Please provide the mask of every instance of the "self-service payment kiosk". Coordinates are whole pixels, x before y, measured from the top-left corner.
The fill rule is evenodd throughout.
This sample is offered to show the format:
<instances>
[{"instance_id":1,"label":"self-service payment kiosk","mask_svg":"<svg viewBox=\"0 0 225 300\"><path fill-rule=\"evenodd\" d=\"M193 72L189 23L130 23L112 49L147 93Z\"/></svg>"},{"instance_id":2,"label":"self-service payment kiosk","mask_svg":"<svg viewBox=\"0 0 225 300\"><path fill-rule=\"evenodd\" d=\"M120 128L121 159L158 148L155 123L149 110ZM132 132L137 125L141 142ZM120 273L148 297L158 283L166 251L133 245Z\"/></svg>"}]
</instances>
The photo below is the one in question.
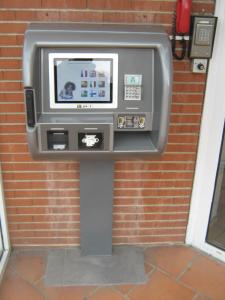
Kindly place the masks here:
<instances>
[{"instance_id":1,"label":"self-service payment kiosk","mask_svg":"<svg viewBox=\"0 0 225 300\"><path fill-rule=\"evenodd\" d=\"M113 187L113 163L115 159L149 156L162 153L166 143L169 117L172 80L171 48L168 36L161 27L155 26L112 25L52 24L31 24L26 32L25 37L23 59L23 66L25 97L27 117L27 133L30 152L34 159L72 159L81 161L80 165L81 247L84 254L111 254L112 248L112 209Z\"/></svg>"}]
</instances>

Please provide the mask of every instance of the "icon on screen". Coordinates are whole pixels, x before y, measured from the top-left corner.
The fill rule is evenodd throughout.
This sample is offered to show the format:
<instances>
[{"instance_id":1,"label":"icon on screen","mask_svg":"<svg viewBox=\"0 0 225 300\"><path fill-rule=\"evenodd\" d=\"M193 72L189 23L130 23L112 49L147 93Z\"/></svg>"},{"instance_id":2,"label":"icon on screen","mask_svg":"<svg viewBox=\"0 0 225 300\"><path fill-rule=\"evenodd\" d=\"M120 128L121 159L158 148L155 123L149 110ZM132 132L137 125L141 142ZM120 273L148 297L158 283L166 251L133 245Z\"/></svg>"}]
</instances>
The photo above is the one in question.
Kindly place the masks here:
<instances>
[{"instance_id":1,"label":"icon on screen","mask_svg":"<svg viewBox=\"0 0 225 300\"><path fill-rule=\"evenodd\" d=\"M98 95L100 97L105 97L105 90L99 90Z\"/></svg>"},{"instance_id":2,"label":"icon on screen","mask_svg":"<svg viewBox=\"0 0 225 300\"><path fill-rule=\"evenodd\" d=\"M88 86L88 81L81 81L81 87L83 88L87 88Z\"/></svg>"},{"instance_id":3,"label":"icon on screen","mask_svg":"<svg viewBox=\"0 0 225 300\"><path fill-rule=\"evenodd\" d=\"M96 97L97 95L97 91L95 90L91 90L90 93L90 97Z\"/></svg>"},{"instance_id":4,"label":"icon on screen","mask_svg":"<svg viewBox=\"0 0 225 300\"><path fill-rule=\"evenodd\" d=\"M88 91L87 90L83 90L82 92L81 90L81 97L87 97L88 95Z\"/></svg>"},{"instance_id":5,"label":"icon on screen","mask_svg":"<svg viewBox=\"0 0 225 300\"><path fill-rule=\"evenodd\" d=\"M102 88L105 87L105 81L98 81L98 87Z\"/></svg>"},{"instance_id":6,"label":"icon on screen","mask_svg":"<svg viewBox=\"0 0 225 300\"><path fill-rule=\"evenodd\" d=\"M98 77L105 77L105 72L103 71L99 71L98 73Z\"/></svg>"},{"instance_id":7,"label":"icon on screen","mask_svg":"<svg viewBox=\"0 0 225 300\"><path fill-rule=\"evenodd\" d=\"M88 77L88 71L86 70L81 70L81 77Z\"/></svg>"},{"instance_id":8,"label":"icon on screen","mask_svg":"<svg viewBox=\"0 0 225 300\"><path fill-rule=\"evenodd\" d=\"M91 70L90 72L89 70L89 77L96 77L96 71L95 70Z\"/></svg>"},{"instance_id":9,"label":"icon on screen","mask_svg":"<svg viewBox=\"0 0 225 300\"><path fill-rule=\"evenodd\" d=\"M96 88L96 81L90 81L89 85L91 89L92 88Z\"/></svg>"}]
</instances>

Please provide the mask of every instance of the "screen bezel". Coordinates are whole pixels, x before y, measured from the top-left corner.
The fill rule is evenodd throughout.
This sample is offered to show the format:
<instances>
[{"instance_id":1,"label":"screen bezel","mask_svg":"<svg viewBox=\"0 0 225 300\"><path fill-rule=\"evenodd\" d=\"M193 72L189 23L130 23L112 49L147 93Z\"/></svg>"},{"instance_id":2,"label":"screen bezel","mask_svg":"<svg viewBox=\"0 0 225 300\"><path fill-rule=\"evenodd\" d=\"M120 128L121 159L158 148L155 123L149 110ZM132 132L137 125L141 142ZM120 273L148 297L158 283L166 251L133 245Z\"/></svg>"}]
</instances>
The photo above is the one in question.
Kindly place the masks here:
<instances>
[{"instance_id":1,"label":"screen bezel","mask_svg":"<svg viewBox=\"0 0 225 300\"><path fill-rule=\"evenodd\" d=\"M104 109L113 108L118 108L118 54L114 53L48 53L49 65L49 86L50 108L53 109L74 109L72 108L81 109L85 109L100 108ZM111 91L112 93L111 97L110 102L93 102L93 103L89 101L85 102L84 101L75 103L70 102L64 103L56 101L55 92L55 65L54 63L55 59L83 59L100 59L104 60L105 59L112 60L112 87Z\"/></svg>"}]
</instances>

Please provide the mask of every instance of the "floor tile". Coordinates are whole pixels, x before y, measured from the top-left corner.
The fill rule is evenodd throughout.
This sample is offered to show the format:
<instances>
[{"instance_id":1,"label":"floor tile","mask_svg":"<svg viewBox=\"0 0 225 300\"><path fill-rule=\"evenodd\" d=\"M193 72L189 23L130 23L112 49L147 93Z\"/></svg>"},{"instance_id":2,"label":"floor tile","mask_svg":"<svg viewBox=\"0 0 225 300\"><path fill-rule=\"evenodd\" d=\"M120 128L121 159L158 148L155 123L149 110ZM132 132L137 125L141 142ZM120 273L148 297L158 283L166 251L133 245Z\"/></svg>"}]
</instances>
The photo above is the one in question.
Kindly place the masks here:
<instances>
[{"instance_id":1,"label":"floor tile","mask_svg":"<svg viewBox=\"0 0 225 300\"><path fill-rule=\"evenodd\" d=\"M44 257L40 256L33 255L31 256L18 255L13 261L14 266L14 270L23 278L32 283L36 282L37 281L43 276L45 272L46 262Z\"/></svg>"},{"instance_id":2,"label":"floor tile","mask_svg":"<svg viewBox=\"0 0 225 300\"><path fill-rule=\"evenodd\" d=\"M114 286L114 288L123 294L127 294L134 286L135 285L128 284L126 285L118 285Z\"/></svg>"},{"instance_id":3,"label":"floor tile","mask_svg":"<svg viewBox=\"0 0 225 300\"><path fill-rule=\"evenodd\" d=\"M195 296L193 300L211 300L209 298L202 295L197 295L196 298Z\"/></svg>"},{"instance_id":4,"label":"floor tile","mask_svg":"<svg viewBox=\"0 0 225 300\"><path fill-rule=\"evenodd\" d=\"M95 294L88 299L93 300L124 300L124 297L112 289L110 288L100 288Z\"/></svg>"},{"instance_id":5,"label":"floor tile","mask_svg":"<svg viewBox=\"0 0 225 300\"><path fill-rule=\"evenodd\" d=\"M217 300L225 300L225 268L224 264L222 264L207 257L202 255L196 259L190 269L188 269L180 279L183 282L188 285L193 287L197 290L201 292L210 298Z\"/></svg>"},{"instance_id":6,"label":"floor tile","mask_svg":"<svg viewBox=\"0 0 225 300\"><path fill-rule=\"evenodd\" d=\"M189 262L196 256L198 255L198 252L194 250L195 249L189 247L181 246L166 247L162 246L163 247L150 247L145 250L145 258L147 262L152 264L160 268L173 275L173 276L177 276L187 267Z\"/></svg>"},{"instance_id":7,"label":"floor tile","mask_svg":"<svg viewBox=\"0 0 225 300\"><path fill-rule=\"evenodd\" d=\"M151 273L154 269L154 267L146 262L145 263L145 270L146 274L147 274Z\"/></svg>"},{"instance_id":8,"label":"floor tile","mask_svg":"<svg viewBox=\"0 0 225 300\"><path fill-rule=\"evenodd\" d=\"M134 288L128 295L131 300L146 300L150 299L155 300L192 300L193 297L195 293L191 290L183 286L178 284L176 281L171 279L165 275L158 271L155 271L151 276L148 283L145 285L139 286Z\"/></svg>"},{"instance_id":9,"label":"floor tile","mask_svg":"<svg viewBox=\"0 0 225 300\"><path fill-rule=\"evenodd\" d=\"M2 282L0 286L0 300L129 300L214 300L225 300L225 265L199 252L192 248L183 246L163 246L161 247L149 247L146 251L145 268L149 278L148 284L138 285L125 284L123 285L116 285L108 287L102 286L96 290L96 286L79 286L57 287L47 287L44 283L45 262L47 251L42 252L22 250L14 251L10 259Z\"/></svg>"},{"instance_id":10,"label":"floor tile","mask_svg":"<svg viewBox=\"0 0 225 300\"><path fill-rule=\"evenodd\" d=\"M97 287L93 286L82 286L54 287L47 287L44 283L44 279L37 284L37 288L41 291L42 291L45 296L46 294L47 299L50 300L82 300L90 294Z\"/></svg>"},{"instance_id":11,"label":"floor tile","mask_svg":"<svg viewBox=\"0 0 225 300\"><path fill-rule=\"evenodd\" d=\"M84 300L85 297L91 292L93 288L89 287L77 287L71 286L73 287L53 287L45 288L43 291L43 292L47 297L48 300Z\"/></svg>"},{"instance_id":12,"label":"floor tile","mask_svg":"<svg viewBox=\"0 0 225 300\"><path fill-rule=\"evenodd\" d=\"M11 273L12 274L7 274L5 275L0 287L0 299L3 300L44 300L43 296L33 287L28 283L19 277L18 275Z\"/></svg>"}]
</instances>

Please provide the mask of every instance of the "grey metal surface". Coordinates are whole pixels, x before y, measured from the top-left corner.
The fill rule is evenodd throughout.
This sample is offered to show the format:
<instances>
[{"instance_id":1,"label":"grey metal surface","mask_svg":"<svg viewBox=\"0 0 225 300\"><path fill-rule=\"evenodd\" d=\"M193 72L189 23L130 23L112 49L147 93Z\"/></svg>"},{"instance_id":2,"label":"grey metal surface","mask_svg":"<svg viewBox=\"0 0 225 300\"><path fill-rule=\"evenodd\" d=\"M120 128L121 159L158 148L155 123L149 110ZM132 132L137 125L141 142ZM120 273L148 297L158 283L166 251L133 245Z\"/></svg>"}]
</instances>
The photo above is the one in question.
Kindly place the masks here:
<instances>
[{"instance_id":1,"label":"grey metal surface","mask_svg":"<svg viewBox=\"0 0 225 300\"><path fill-rule=\"evenodd\" d=\"M113 194L113 175L114 161L110 160L106 161L101 161L100 158L96 161L90 161L82 160L80 164L80 240L81 250L84 255L112 255L112 216Z\"/></svg>"},{"instance_id":2,"label":"grey metal surface","mask_svg":"<svg viewBox=\"0 0 225 300\"><path fill-rule=\"evenodd\" d=\"M51 24L47 23L45 24L31 24L25 34L24 51L24 57L27 58L23 60L24 80L24 86L33 86L33 81L35 52L37 47L42 48L49 47L84 47L88 48L92 47L115 48L125 47L128 48L149 48L149 44L154 48L159 48L160 52L161 45L165 43L165 39L170 44L167 34L164 32L163 27L157 26L141 26L129 25L123 26L100 24L93 24L89 25L85 24Z\"/></svg>"},{"instance_id":3,"label":"grey metal surface","mask_svg":"<svg viewBox=\"0 0 225 300\"><path fill-rule=\"evenodd\" d=\"M23 66L24 86L34 89L35 95L36 124L35 128L27 127L29 147L32 155L35 159L84 159L98 159L100 152L102 159L122 159L127 156L140 158L144 155L155 155L163 152L167 139L171 95L172 83L172 70L171 47L169 39L162 27L156 26L113 25L93 24L89 25L81 24L31 24L26 32L25 37L23 57ZM118 53L119 61L118 96L118 109L112 109L74 110L60 109L50 109L49 104L48 59L48 52L64 52L75 52ZM109 145L102 151L69 151L46 151L42 146L45 133L41 137L38 129L45 115L46 124L52 124L54 114L63 116L71 120L71 113L75 119L85 114L88 118L94 115L111 116L113 120L113 127L107 138L110 144L114 139L113 135L117 136L116 150L114 145ZM123 101L123 77L124 73L143 73L143 101ZM126 130L117 128L117 116L121 113L131 115L137 113L146 116L146 125L144 129L132 129ZM150 140L148 149L148 141L139 143L143 138L134 139L135 135L130 134L131 131L141 132L142 138L144 131ZM128 147L124 147L123 136L126 140ZM76 121L71 130L76 131ZM71 141L72 144L77 142ZM75 134L71 133L71 137Z\"/></svg>"},{"instance_id":4,"label":"grey metal surface","mask_svg":"<svg viewBox=\"0 0 225 300\"><path fill-rule=\"evenodd\" d=\"M69 137L69 146L67 150L63 152L68 153L76 151L79 151L78 144L78 136L79 132L87 132L95 134L96 133L102 133L104 137L103 146L101 151L112 151L113 145L113 120L112 116L94 116L94 115L86 117L84 116L79 117L75 116L71 117L67 117L63 116L59 117L52 115L50 119L45 117L40 118L38 126L39 144L39 152L46 152L49 154L54 153L54 151L49 151L47 145L47 140L46 138L48 130L54 130L60 129L68 131Z\"/></svg>"},{"instance_id":5,"label":"grey metal surface","mask_svg":"<svg viewBox=\"0 0 225 300\"><path fill-rule=\"evenodd\" d=\"M192 16L191 34L191 37L189 49L189 57L192 58L207 58L207 59L212 57L213 46L217 21L217 17L211 16ZM198 30L198 28L200 25L202 29Z\"/></svg>"},{"instance_id":6,"label":"grey metal surface","mask_svg":"<svg viewBox=\"0 0 225 300\"><path fill-rule=\"evenodd\" d=\"M125 111L129 111L129 113L145 112L151 113L153 109L154 89L154 69L155 63L160 65L160 61L154 59L154 50L150 48L145 49L131 48L113 48L79 47L75 48L71 47L72 48L43 48L41 52L42 59L44 63L44 66L41 78L41 84L43 88L42 107L42 111L45 113L61 113L62 115L70 113L79 114L85 113L94 114L101 114L110 113L114 115ZM48 55L53 52L56 53L96 53L114 53L118 54L118 107L114 109L105 108L88 110L82 109L77 110L65 109L56 109L50 108L50 103L48 100L49 83L48 60ZM134 74L132 73L143 74L143 81L142 85L143 93L143 101L124 101L124 74ZM146 129L151 130L152 117L147 124L150 124ZM125 109L128 107L136 107L135 111Z\"/></svg>"},{"instance_id":7,"label":"grey metal surface","mask_svg":"<svg viewBox=\"0 0 225 300\"><path fill-rule=\"evenodd\" d=\"M132 246L118 246L113 248L113 256L103 256L99 257L93 256L82 256L79 248L75 248L55 250L50 250L48 255L47 264L47 268L45 276L45 285L50 286L99 285L139 284L143 284L147 282L147 277L145 273L143 248Z\"/></svg>"}]
</instances>

